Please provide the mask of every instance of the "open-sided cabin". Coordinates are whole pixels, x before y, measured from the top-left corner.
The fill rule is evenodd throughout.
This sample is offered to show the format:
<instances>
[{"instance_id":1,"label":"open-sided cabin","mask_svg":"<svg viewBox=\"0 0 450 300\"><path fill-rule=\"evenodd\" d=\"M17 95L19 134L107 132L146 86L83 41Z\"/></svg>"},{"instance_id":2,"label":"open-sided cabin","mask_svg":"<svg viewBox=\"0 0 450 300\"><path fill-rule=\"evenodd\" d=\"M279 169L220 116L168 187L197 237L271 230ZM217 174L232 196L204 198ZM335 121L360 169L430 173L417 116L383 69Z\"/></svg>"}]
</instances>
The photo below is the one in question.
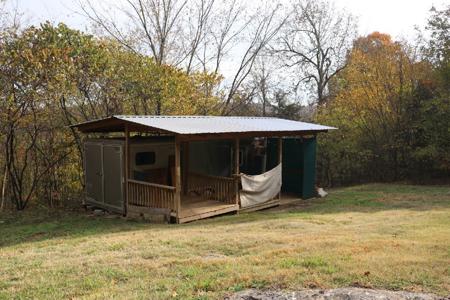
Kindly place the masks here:
<instances>
[{"instance_id":1,"label":"open-sided cabin","mask_svg":"<svg viewBox=\"0 0 450 300\"><path fill-rule=\"evenodd\" d=\"M169 219L178 223L182 223L241 210L255 210L278 205L282 191L294 193L304 198L313 197L315 172L315 139L317 134L334 128L320 125L274 118L258 117L173 116L112 116L107 118L72 125L84 133L97 133L97 137L86 139L84 143L84 163L86 194L86 203L130 216L163 214Z\"/></svg>"}]
</instances>

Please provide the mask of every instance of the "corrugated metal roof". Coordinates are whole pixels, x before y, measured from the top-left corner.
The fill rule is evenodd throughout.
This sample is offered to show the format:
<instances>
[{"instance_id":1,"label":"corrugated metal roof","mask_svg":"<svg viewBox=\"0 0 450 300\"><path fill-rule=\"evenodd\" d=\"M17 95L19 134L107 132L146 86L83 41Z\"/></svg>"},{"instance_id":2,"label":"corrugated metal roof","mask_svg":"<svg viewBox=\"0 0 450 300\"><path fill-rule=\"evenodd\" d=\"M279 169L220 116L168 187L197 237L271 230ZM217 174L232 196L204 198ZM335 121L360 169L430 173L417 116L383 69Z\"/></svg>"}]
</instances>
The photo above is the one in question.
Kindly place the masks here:
<instances>
[{"instance_id":1,"label":"corrugated metal roof","mask_svg":"<svg viewBox=\"0 0 450 300\"><path fill-rule=\"evenodd\" d=\"M177 134L201 134L259 132L319 131L325 131L337 128L310 123L289 120L277 118L267 117L210 116L137 116L115 115L102 120L114 119L120 120L154 128ZM101 122L101 120L93 121L74 125L75 128L84 125Z\"/></svg>"}]
</instances>

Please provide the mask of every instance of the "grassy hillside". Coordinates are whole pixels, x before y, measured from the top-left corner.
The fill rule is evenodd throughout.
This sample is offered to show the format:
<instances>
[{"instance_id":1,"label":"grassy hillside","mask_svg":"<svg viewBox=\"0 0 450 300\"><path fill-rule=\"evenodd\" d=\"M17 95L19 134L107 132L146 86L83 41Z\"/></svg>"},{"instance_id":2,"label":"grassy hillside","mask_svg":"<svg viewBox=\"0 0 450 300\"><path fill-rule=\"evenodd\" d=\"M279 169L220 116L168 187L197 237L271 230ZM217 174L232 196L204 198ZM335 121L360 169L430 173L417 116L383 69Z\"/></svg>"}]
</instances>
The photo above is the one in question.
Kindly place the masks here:
<instances>
[{"instance_id":1,"label":"grassy hillside","mask_svg":"<svg viewBox=\"0 0 450 300\"><path fill-rule=\"evenodd\" d=\"M333 190L327 199L299 200L299 204L263 212L221 217L182 225L159 225L128 221L118 218L92 217L83 212L27 212L12 216L0 215L0 299L33 298L52 299L69 298L100 299L106 298L177 299L214 299L235 291L250 287L263 288L285 288L358 286L432 292L443 295L450 294L450 187L435 187L375 184Z\"/></svg>"}]
</instances>

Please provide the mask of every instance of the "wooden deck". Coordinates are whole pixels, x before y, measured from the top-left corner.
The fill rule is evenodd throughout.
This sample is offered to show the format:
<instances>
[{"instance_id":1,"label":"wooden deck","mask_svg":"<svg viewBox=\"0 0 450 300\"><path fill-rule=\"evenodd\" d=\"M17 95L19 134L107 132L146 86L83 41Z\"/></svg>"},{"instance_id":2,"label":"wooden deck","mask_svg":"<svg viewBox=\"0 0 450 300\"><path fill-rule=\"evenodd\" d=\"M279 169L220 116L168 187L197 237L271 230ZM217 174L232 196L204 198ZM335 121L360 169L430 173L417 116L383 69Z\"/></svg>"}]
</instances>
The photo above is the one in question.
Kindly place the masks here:
<instances>
[{"instance_id":1,"label":"wooden deck","mask_svg":"<svg viewBox=\"0 0 450 300\"><path fill-rule=\"evenodd\" d=\"M293 205L298 206L304 205L304 201L294 195L283 195L282 199L277 198L260 204L240 209L238 204L229 204L215 200L204 200L200 197L186 196L182 196L181 203L181 209L178 218L178 223L184 223L207 218L233 212L240 212L245 213L272 208L278 206L283 206L288 207ZM155 208L131 205L128 205L128 216L134 216L149 215L153 216L158 215L165 215L167 223L171 218L176 218L177 216L176 212L166 208Z\"/></svg>"},{"instance_id":2,"label":"wooden deck","mask_svg":"<svg viewBox=\"0 0 450 300\"><path fill-rule=\"evenodd\" d=\"M240 209L240 212L251 212L266 209L280 205L280 199L277 198L263 203L246 207Z\"/></svg>"},{"instance_id":3,"label":"wooden deck","mask_svg":"<svg viewBox=\"0 0 450 300\"><path fill-rule=\"evenodd\" d=\"M182 196L181 201L181 208L178 217L178 223L184 223L206 218L214 216L232 212L236 212L239 210L239 206L235 204L229 204L222 202L214 200L203 200L198 197L186 196ZM176 213L172 213L172 216L176 217Z\"/></svg>"}]
</instances>

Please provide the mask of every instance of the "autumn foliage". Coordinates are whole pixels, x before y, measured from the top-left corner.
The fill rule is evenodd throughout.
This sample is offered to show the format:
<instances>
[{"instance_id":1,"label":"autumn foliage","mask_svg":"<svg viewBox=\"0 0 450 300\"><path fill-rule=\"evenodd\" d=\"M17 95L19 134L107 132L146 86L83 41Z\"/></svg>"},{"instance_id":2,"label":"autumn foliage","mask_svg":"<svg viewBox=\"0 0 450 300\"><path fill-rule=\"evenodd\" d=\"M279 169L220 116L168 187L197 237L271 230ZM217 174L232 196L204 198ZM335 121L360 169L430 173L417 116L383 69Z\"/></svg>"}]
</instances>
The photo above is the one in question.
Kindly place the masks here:
<instances>
[{"instance_id":1,"label":"autumn foliage","mask_svg":"<svg viewBox=\"0 0 450 300\"><path fill-rule=\"evenodd\" d=\"M450 109L448 95L448 82L440 81L442 68L425 57L418 57L409 44L393 41L389 35L376 32L356 40L348 56L348 64L332 84L333 98L328 104L320 108L317 121L336 126L339 130L322 138L320 152L321 182L328 184L341 184L364 181L387 181L407 179L419 182L448 176L450 168Z\"/></svg>"},{"instance_id":2,"label":"autumn foliage","mask_svg":"<svg viewBox=\"0 0 450 300\"><path fill-rule=\"evenodd\" d=\"M0 84L1 90L0 115L1 163L3 167L2 173L3 199L9 198L17 209L24 209L32 199L44 199L51 206L80 191L82 185L81 170L81 138L76 131L69 129L69 125L114 114L210 114L219 101L212 91L220 81L220 77L207 73L194 73L190 75L172 66L156 64L152 58L127 50L111 40L104 40L73 30L62 24L55 27L46 22L39 27L30 27L22 32L4 31L0 41Z\"/></svg>"}]
</instances>

